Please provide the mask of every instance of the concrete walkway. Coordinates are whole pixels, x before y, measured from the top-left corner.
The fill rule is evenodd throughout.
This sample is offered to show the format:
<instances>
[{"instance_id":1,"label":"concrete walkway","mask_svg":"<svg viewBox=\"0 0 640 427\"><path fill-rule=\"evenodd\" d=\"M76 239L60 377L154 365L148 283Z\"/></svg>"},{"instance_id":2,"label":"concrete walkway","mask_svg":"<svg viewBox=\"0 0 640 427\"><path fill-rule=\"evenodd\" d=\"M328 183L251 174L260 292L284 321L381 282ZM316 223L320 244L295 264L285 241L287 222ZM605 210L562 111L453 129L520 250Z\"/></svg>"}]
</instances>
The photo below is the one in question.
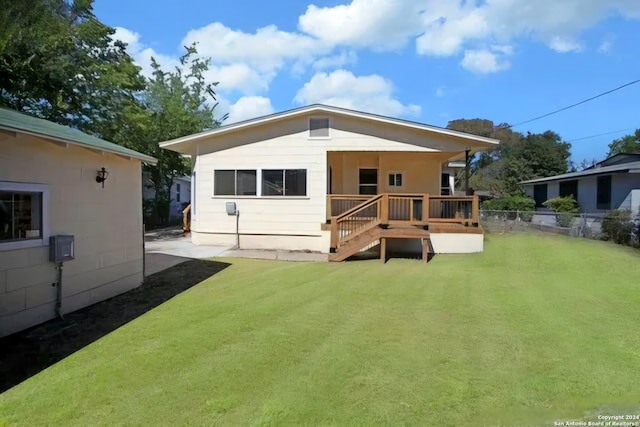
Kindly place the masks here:
<instances>
[{"instance_id":1,"label":"concrete walkway","mask_svg":"<svg viewBox=\"0 0 640 427\"><path fill-rule=\"evenodd\" d=\"M215 258L221 257L230 258L242 258L272 260L304 262L325 262L329 259L327 254L303 252L274 250L258 250L232 249L228 246L197 246L192 243L190 236L177 229L165 229L150 232L145 234L145 250L146 254L145 265L145 275L153 274L166 269L190 259Z\"/></svg>"},{"instance_id":2,"label":"concrete walkway","mask_svg":"<svg viewBox=\"0 0 640 427\"><path fill-rule=\"evenodd\" d=\"M292 251L272 250L245 250L241 249L239 250L227 250L220 255L221 257L236 258L264 259L267 260L291 261L304 262L326 262L328 259L328 254Z\"/></svg>"}]
</instances>

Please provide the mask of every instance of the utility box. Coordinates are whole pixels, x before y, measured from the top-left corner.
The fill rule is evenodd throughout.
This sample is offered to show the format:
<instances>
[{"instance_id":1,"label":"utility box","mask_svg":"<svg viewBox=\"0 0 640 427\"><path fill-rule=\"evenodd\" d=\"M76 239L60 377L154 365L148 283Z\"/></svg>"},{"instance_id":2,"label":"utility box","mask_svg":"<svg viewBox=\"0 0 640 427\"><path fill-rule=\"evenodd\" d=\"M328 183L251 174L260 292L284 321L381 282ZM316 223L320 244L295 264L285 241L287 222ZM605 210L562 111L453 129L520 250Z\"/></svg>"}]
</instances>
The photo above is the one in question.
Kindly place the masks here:
<instances>
[{"instance_id":1,"label":"utility box","mask_svg":"<svg viewBox=\"0 0 640 427\"><path fill-rule=\"evenodd\" d=\"M233 215L233 216L237 215L237 210L236 203L234 202L226 202L226 211L228 215Z\"/></svg>"},{"instance_id":2,"label":"utility box","mask_svg":"<svg viewBox=\"0 0 640 427\"><path fill-rule=\"evenodd\" d=\"M55 263L59 263L69 261L74 259L74 236L70 235L57 235L55 236L50 236L50 261Z\"/></svg>"}]
</instances>

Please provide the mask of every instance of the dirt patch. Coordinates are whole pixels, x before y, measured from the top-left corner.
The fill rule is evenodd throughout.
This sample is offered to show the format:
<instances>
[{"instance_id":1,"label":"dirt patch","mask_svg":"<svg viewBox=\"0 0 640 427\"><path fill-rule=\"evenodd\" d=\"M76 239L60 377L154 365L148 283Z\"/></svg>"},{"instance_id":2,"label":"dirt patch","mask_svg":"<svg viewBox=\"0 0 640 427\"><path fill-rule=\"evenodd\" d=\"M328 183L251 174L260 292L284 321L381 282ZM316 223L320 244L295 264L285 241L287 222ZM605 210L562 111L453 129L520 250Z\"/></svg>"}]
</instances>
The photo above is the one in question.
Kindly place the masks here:
<instances>
[{"instance_id":1,"label":"dirt patch","mask_svg":"<svg viewBox=\"0 0 640 427\"><path fill-rule=\"evenodd\" d=\"M112 298L69 314L64 314L64 319L55 319L16 334L0 339L0 393L16 385L118 328L184 291L228 267L228 263L200 260L189 260L158 273L148 276L140 287Z\"/></svg>"}]
</instances>

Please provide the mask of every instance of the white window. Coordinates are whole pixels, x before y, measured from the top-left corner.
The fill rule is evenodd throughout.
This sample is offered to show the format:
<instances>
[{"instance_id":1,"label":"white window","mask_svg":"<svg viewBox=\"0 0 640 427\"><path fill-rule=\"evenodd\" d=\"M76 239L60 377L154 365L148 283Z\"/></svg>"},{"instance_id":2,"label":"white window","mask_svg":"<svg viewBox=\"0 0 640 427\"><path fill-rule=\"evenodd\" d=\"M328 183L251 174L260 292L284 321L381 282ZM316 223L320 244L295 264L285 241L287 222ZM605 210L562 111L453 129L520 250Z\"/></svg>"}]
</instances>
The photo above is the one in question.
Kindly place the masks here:
<instances>
[{"instance_id":1,"label":"white window","mask_svg":"<svg viewBox=\"0 0 640 427\"><path fill-rule=\"evenodd\" d=\"M256 170L214 170L214 196L257 196L257 175Z\"/></svg>"},{"instance_id":2,"label":"white window","mask_svg":"<svg viewBox=\"0 0 640 427\"><path fill-rule=\"evenodd\" d=\"M330 122L328 118L309 118L309 137L312 138L325 139L330 137Z\"/></svg>"},{"instance_id":3,"label":"white window","mask_svg":"<svg viewBox=\"0 0 640 427\"><path fill-rule=\"evenodd\" d=\"M180 184L176 184L176 202L180 202L181 200L181 186Z\"/></svg>"},{"instance_id":4,"label":"white window","mask_svg":"<svg viewBox=\"0 0 640 427\"><path fill-rule=\"evenodd\" d=\"M271 170L262 170L262 196L307 196L307 169L273 169Z\"/></svg>"},{"instance_id":5,"label":"white window","mask_svg":"<svg viewBox=\"0 0 640 427\"><path fill-rule=\"evenodd\" d=\"M0 182L0 250L8 250L48 245L48 186L40 184L5 182Z\"/></svg>"},{"instance_id":6,"label":"white window","mask_svg":"<svg viewBox=\"0 0 640 427\"><path fill-rule=\"evenodd\" d=\"M403 185L403 177L402 173L390 173L388 182L390 187L402 187Z\"/></svg>"}]
</instances>

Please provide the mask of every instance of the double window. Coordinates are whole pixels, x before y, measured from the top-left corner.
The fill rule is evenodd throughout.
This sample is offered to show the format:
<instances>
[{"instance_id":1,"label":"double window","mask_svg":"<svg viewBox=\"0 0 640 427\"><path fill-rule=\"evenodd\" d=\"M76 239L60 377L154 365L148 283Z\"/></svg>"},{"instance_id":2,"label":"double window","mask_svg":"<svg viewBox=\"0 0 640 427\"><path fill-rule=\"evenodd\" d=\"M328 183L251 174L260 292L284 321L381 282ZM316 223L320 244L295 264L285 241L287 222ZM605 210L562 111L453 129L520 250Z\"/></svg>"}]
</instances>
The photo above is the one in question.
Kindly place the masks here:
<instances>
[{"instance_id":1,"label":"double window","mask_svg":"<svg viewBox=\"0 0 640 427\"><path fill-rule=\"evenodd\" d=\"M256 170L214 170L214 195L219 196L255 196L257 193L256 178L257 177Z\"/></svg>"},{"instance_id":2,"label":"double window","mask_svg":"<svg viewBox=\"0 0 640 427\"><path fill-rule=\"evenodd\" d=\"M390 187L402 187L403 177L401 173L390 173L388 182Z\"/></svg>"},{"instance_id":3,"label":"double window","mask_svg":"<svg viewBox=\"0 0 640 427\"><path fill-rule=\"evenodd\" d=\"M307 169L265 169L260 171L260 177L261 185L258 186L258 170L214 170L214 196L280 196L284 197L307 196ZM262 191L258 195L258 187Z\"/></svg>"}]
</instances>

